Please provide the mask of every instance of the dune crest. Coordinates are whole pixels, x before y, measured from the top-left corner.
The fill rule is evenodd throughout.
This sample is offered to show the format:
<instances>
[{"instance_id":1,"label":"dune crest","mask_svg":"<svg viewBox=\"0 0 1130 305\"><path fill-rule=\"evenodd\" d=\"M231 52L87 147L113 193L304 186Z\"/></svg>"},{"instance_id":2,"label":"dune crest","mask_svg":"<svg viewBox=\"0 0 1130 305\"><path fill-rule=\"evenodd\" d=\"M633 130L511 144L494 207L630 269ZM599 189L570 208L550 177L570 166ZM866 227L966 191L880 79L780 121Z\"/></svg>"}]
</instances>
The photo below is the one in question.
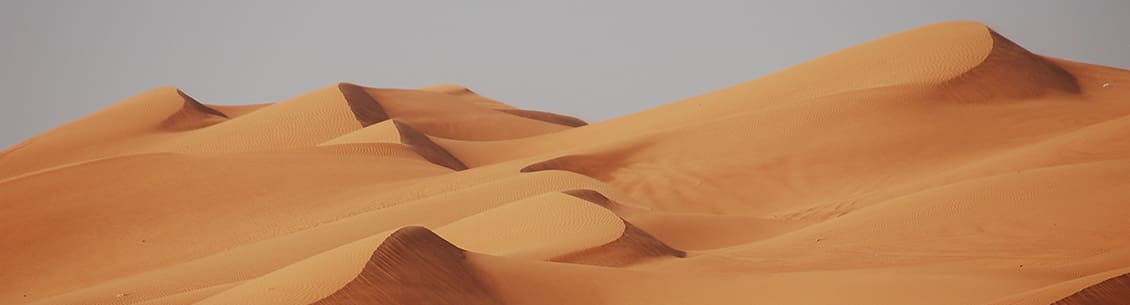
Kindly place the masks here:
<instances>
[{"instance_id":1,"label":"dune crest","mask_svg":"<svg viewBox=\"0 0 1130 305\"><path fill-rule=\"evenodd\" d=\"M550 261L605 266L623 266L638 262L646 259L660 257L686 257L687 253L673 248L632 224L625 221L625 229L621 237L607 244L552 258Z\"/></svg>"},{"instance_id":2,"label":"dune crest","mask_svg":"<svg viewBox=\"0 0 1130 305\"><path fill-rule=\"evenodd\" d=\"M487 97L480 95L473 90L465 86L456 84L437 84L439 85L425 86L418 90L442 93L455 96L466 96L473 97L469 101L473 104L497 110L503 110L516 109L515 107Z\"/></svg>"},{"instance_id":3,"label":"dune crest","mask_svg":"<svg viewBox=\"0 0 1130 305\"><path fill-rule=\"evenodd\" d=\"M600 192L592 189L574 189L572 190L563 191L562 193L582 199L595 204L611 211L622 217L626 217L643 212L638 208L620 204L612 200Z\"/></svg>"},{"instance_id":4,"label":"dune crest","mask_svg":"<svg viewBox=\"0 0 1130 305\"><path fill-rule=\"evenodd\" d=\"M389 117L380 104L361 87L355 84L341 83L338 87L345 99L358 122L364 127L369 126L388 119Z\"/></svg>"},{"instance_id":5,"label":"dune crest","mask_svg":"<svg viewBox=\"0 0 1130 305\"><path fill-rule=\"evenodd\" d=\"M1130 301L1130 274L1124 274L1103 281L1082 290L1053 303L1051 305L1094 305L1115 304Z\"/></svg>"},{"instance_id":6,"label":"dune crest","mask_svg":"<svg viewBox=\"0 0 1130 305\"><path fill-rule=\"evenodd\" d=\"M428 229L421 227L404 227L391 234L374 252L357 278L333 294L310 304L503 304L492 295L476 277L472 268L467 265L465 252L451 244Z\"/></svg>"},{"instance_id":7,"label":"dune crest","mask_svg":"<svg viewBox=\"0 0 1130 305\"><path fill-rule=\"evenodd\" d=\"M638 152L646 151L649 145L633 143L627 146L621 146L601 151L572 154L565 155L530 164L520 169L521 173L526 173L550 170L560 170L573 172L607 182L613 179L614 173L620 168L633 163L632 157Z\"/></svg>"},{"instance_id":8,"label":"dune crest","mask_svg":"<svg viewBox=\"0 0 1130 305\"><path fill-rule=\"evenodd\" d=\"M1032 53L994 30L987 28L988 34L992 39L992 47L985 58L979 64L958 76L939 84L941 92L956 100L968 102L983 100L1004 98L1019 99L1038 96L1051 92L1057 92L1075 95L1081 91L1076 77L1053 61Z\"/></svg>"},{"instance_id":9,"label":"dune crest","mask_svg":"<svg viewBox=\"0 0 1130 305\"><path fill-rule=\"evenodd\" d=\"M184 103L180 110L169 116L166 120L161 123L162 128L174 131L180 131L201 128L222 122L228 118L226 114L209 107L197 101L180 90L176 92L183 98Z\"/></svg>"},{"instance_id":10,"label":"dune crest","mask_svg":"<svg viewBox=\"0 0 1130 305\"><path fill-rule=\"evenodd\" d=\"M137 150L143 146L143 141L148 138L173 136L223 122L227 119L226 115L200 103L176 87L161 87L136 95L88 116L63 125L27 140L3 151L0 161L0 178L68 163L113 156Z\"/></svg>"},{"instance_id":11,"label":"dune crest","mask_svg":"<svg viewBox=\"0 0 1130 305\"><path fill-rule=\"evenodd\" d=\"M418 131L405 123L398 121L393 121L399 133L401 141L429 161L454 170L466 170L468 167L442 147L433 142L428 136Z\"/></svg>"},{"instance_id":12,"label":"dune crest","mask_svg":"<svg viewBox=\"0 0 1130 305\"><path fill-rule=\"evenodd\" d=\"M498 111L523 117L570 127L579 127L588 125L588 123L580 119L574 117L540 111L516 109L498 109Z\"/></svg>"},{"instance_id":13,"label":"dune crest","mask_svg":"<svg viewBox=\"0 0 1130 305\"><path fill-rule=\"evenodd\" d=\"M469 88L458 84L449 84L440 84L428 86L420 88L420 90L429 91L447 94L456 95L479 95Z\"/></svg>"}]
</instances>

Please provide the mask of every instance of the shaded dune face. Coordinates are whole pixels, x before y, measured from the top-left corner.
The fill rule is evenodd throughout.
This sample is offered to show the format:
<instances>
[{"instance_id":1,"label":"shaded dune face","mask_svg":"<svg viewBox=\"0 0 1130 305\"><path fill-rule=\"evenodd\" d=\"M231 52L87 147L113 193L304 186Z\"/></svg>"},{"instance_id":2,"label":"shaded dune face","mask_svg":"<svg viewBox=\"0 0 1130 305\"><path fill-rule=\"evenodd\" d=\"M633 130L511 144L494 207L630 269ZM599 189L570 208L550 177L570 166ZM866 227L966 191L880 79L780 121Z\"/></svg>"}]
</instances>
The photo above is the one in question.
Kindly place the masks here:
<instances>
[{"instance_id":1,"label":"shaded dune face","mask_svg":"<svg viewBox=\"0 0 1130 305\"><path fill-rule=\"evenodd\" d=\"M374 252L357 277L336 292L312 304L318 305L357 304L502 304L483 285L476 277L472 268L468 265L466 253L424 227L404 227L391 234Z\"/></svg>"},{"instance_id":2,"label":"shaded dune face","mask_svg":"<svg viewBox=\"0 0 1130 305\"><path fill-rule=\"evenodd\" d=\"M625 222L625 230L621 237L607 244L560 256L550 259L550 261L603 266L626 266L645 259L664 257L675 257L679 258L686 257L686 252L672 248L648 233L630 223Z\"/></svg>"},{"instance_id":3,"label":"shaded dune face","mask_svg":"<svg viewBox=\"0 0 1130 305\"><path fill-rule=\"evenodd\" d=\"M570 127L507 113L499 110L510 109L507 106L474 94L450 94L421 90L413 90L382 88L364 88L364 91L381 105L388 116L410 124L417 129L432 136L448 139L471 141L482 141L503 140L535 136L564 130Z\"/></svg>"},{"instance_id":4,"label":"shaded dune face","mask_svg":"<svg viewBox=\"0 0 1130 305\"><path fill-rule=\"evenodd\" d=\"M623 147L617 147L612 149L589 153L569 154L530 164L520 169L521 173L527 173L550 170L559 170L573 172L607 182L614 180L614 175L616 171L635 162L633 158L636 154L648 150L648 144L634 144Z\"/></svg>"},{"instance_id":5,"label":"shaded dune face","mask_svg":"<svg viewBox=\"0 0 1130 305\"><path fill-rule=\"evenodd\" d=\"M1125 304L1130 301L1130 274L1124 274L1103 281L1097 284L1093 285L1053 303L1051 305L1097 305L1120 304Z\"/></svg>"},{"instance_id":6,"label":"shaded dune face","mask_svg":"<svg viewBox=\"0 0 1130 305\"><path fill-rule=\"evenodd\" d=\"M197 101L180 90L177 90L177 94L181 96L184 100L182 108L171 115L161 123L161 128L173 131L181 131L201 128L220 123L228 119L227 115Z\"/></svg>"},{"instance_id":7,"label":"shaded dune face","mask_svg":"<svg viewBox=\"0 0 1130 305\"><path fill-rule=\"evenodd\" d=\"M625 217L642 212L639 209L622 205L612 200L598 191L589 189L576 189L564 191L562 193L582 199L600 206L613 212L622 217Z\"/></svg>"},{"instance_id":8,"label":"shaded dune face","mask_svg":"<svg viewBox=\"0 0 1130 305\"><path fill-rule=\"evenodd\" d=\"M606 178L610 167L615 165L614 161L608 160L593 156L579 155L569 155L555 158L532 164L522 168L519 172L528 173L549 170L561 170L568 171L600 179L601 178Z\"/></svg>"},{"instance_id":9,"label":"shaded dune face","mask_svg":"<svg viewBox=\"0 0 1130 305\"><path fill-rule=\"evenodd\" d=\"M660 257L686 257L687 253L672 247L640 228L621 218L624 223L624 230L621 236L615 240L603 245L551 258L550 261L605 266L626 266L646 259ZM618 204L596 190L584 189L577 189L561 192L609 210L621 216L635 212L630 208Z\"/></svg>"},{"instance_id":10,"label":"shaded dune face","mask_svg":"<svg viewBox=\"0 0 1130 305\"><path fill-rule=\"evenodd\" d=\"M332 294L312 304L503 304L476 273L474 264L468 260L469 253L455 246L430 230L422 227L404 227L391 234L374 252L356 278ZM614 267L629 265L648 258L669 257L685 257L687 253L672 248L635 226L625 222L625 230L621 237L607 244L552 258L548 261L566 263Z\"/></svg>"},{"instance_id":11,"label":"shaded dune face","mask_svg":"<svg viewBox=\"0 0 1130 305\"><path fill-rule=\"evenodd\" d=\"M614 211L615 203L610 199L606 196L597 191L588 189L577 189L573 190L563 191L563 193L585 200Z\"/></svg>"},{"instance_id":12,"label":"shaded dune face","mask_svg":"<svg viewBox=\"0 0 1130 305\"><path fill-rule=\"evenodd\" d=\"M710 109L719 101L757 105L766 109L732 107L731 117L705 120L689 127L623 136L631 140L545 159L522 168L522 172L562 170L589 176L616 186L649 206L668 211L716 213L755 213L759 215L787 214L794 204L810 204L815 200L845 200L814 195L810 199L788 194L802 192L854 193L843 189L865 187L866 179L836 179L861 173L835 171L845 169L874 173L903 171L918 166L910 155L935 153L915 151L919 146L907 145L902 130L930 131L943 122L955 123L964 120L982 122L982 114L969 107L986 106L1007 107L1055 98L1057 103L1079 104L1082 93L1078 78L1055 61L1030 52L987 27L961 23L949 26L960 34L936 33L903 39L929 44L969 44L977 47L959 48L963 62L936 62L928 66L894 67L880 60L873 69L892 76L888 79L869 80L868 70L845 70L845 83L858 78L861 88L835 88L836 82L819 83L808 89L785 90L781 93L756 93L768 96L804 96L806 90L831 93L790 103L773 104L775 99L741 101L740 97L713 96L757 86L756 82L672 104L668 108L701 104L701 108ZM875 55L860 52L865 49L889 52L898 59L940 55L912 48L897 48L883 39L828 58L847 60L871 61ZM941 137L921 146L946 143L965 154L986 153L994 149L992 141L964 140L939 131ZM1042 132L1053 134L1059 131L1012 132L1000 138L1035 138ZM805 64L784 73L781 77L794 77L795 71L817 72L819 67ZM716 202L706 205L684 204L678 199L714 198ZM878 156L861 151L867 147L891 147ZM813 141L822 137L833 138L824 145ZM996 110L1006 116L1023 110ZM740 171L764 172L770 176L751 175ZM909 120L910 114L934 121ZM946 26L934 26L929 31L946 31ZM857 128L870 123L881 127ZM877 116L889 111L891 119ZM792 176L811 176L804 179L788 179ZM828 136L840 132L846 133L838 138ZM960 157L957 152L940 153ZM763 82L776 81L771 77Z\"/></svg>"},{"instance_id":13,"label":"shaded dune face","mask_svg":"<svg viewBox=\"0 0 1130 305\"><path fill-rule=\"evenodd\" d=\"M956 101L971 102L1008 98L1013 100L1033 97L1053 93L1076 94L1080 93L1080 87L1075 76L1056 63L1042 56L1034 54L993 30L985 28L992 40L992 47L987 56L977 66L950 80L938 84L939 91Z\"/></svg>"},{"instance_id":14,"label":"shaded dune face","mask_svg":"<svg viewBox=\"0 0 1130 305\"><path fill-rule=\"evenodd\" d=\"M442 147L433 142L429 137L408 125L399 121L394 121L395 126L399 132L400 138L403 143L409 146L420 155L431 162L454 170L466 170L468 167Z\"/></svg>"},{"instance_id":15,"label":"shaded dune face","mask_svg":"<svg viewBox=\"0 0 1130 305\"><path fill-rule=\"evenodd\" d=\"M512 109L496 109L498 111L523 117L571 127L579 127L587 125L587 122L574 117L557 114L546 112L530 110Z\"/></svg>"},{"instance_id":16,"label":"shaded dune face","mask_svg":"<svg viewBox=\"0 0 1130 305\"><path fill-rule=\"evenodd\" d=\"M361 87L357 85L345 83L340 83L338 87L347 102L350 109L363 128L379 122L389 119L389 117L380 104L374 99Z\"/></svg>"}]
</instances>

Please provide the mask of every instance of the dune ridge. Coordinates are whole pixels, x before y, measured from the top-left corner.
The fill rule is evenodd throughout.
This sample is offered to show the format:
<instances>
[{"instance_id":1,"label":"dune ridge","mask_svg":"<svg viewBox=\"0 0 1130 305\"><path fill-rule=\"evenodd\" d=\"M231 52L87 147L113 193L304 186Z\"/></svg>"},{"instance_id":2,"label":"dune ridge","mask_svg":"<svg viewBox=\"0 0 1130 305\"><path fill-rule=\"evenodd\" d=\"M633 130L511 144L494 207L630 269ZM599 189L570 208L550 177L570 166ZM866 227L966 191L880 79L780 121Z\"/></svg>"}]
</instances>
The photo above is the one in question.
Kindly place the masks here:
<instances>
[{"instance_id":1,"label":"dune ridge","mask_svg":"<svg viewBox=\"0 0 1130 305\"><path fill-rule=\"evenodd\" d=\"M379 122L389 119L389 117L381 105L362 88L358 85L346 83L337 84L348 104L350 109L363 128Z\"/></svg>"},{"instance_id":2,"label":"dune ridge","mask_svg":"<svg viewBox=\"0 0 1130 305\"><path fill-rule=\"evenodd\" d=\"M498 109L498 111L523 117L570 127L579 127L587 125L588 123L580 119L574 117L557 114L546 112L532 110L512 109Z\"/></svg>"},{"instance_id":3,"label":"dune ridge","mask_svg":"<svg viewBox=\"0 0 1130 305\"><path fill-rule=\"evenodd\" d=\"M433 142L428 136L418 131L405 123L398 121L393 121L399 133L402 143L410 146L416 152L429 161L454 170L466 170L468 167L442 147Z\"/></svg>"},{"instance_id":4,"label":"dune ridge","mask_svg":"<svg viewBox=\"0 0 1130 305\"><path fill-rule=\"evenodd\" d=\"M283 101L246 105L205 104L173 86L152 89L0 151L0 253L0 304L306 305L311 304L821 304L994 305L1115 304L1129 302L1130 220L1130 141L1130 70L1092 65L1033 53L983 23L960 21L927 25L859 44L760 78L623 117L590 124L577 117L515 107L454 83L399 90L340 82Z\"/></svg>"},{"instance_id":5,"label":"dune ridge","mask_svg":"<svg viewBox=\"0 0 1130 305\"><path fill-rule=\"evenodd\" d=\"M503 110L516 109L515 107L487 97L480 95L466 86L455 84L439 84L420 88L418 90L435 92L458 96L470 96L474 97L473 102L474 104L497 110Z\"/></svg>"},{"instance_id":6,"label":"dune ridge","mask_svg":"<svg viewBox=\"0 0 1130 305\"><path fill-rule=\"evenodd\" d=\"M476 279L472 269L466 265L466 255L464 251L456 247L426 228L420 227L404 227L391 234L374 252L357 278L333 294L311 304L502 304Z\"/></svg>"},{"instance_id":7,"label":"dune ridge","mask_svg":"<svg viewBox=\"0 0 1130 305\"><path fill-rule=\"evenodd\" d=\"M1116 304L1130 300L1130 274L1124 274L1119 276L1113 277L1091 286L1055 302L1051 305L1085 305Z\"/></svg>"},{"instance_id":8,"label":"dune ridge","mask_svg":"<svg viewBox=\"0 0 1130 305\"><path fill-rule=\"evenodd\" d=\"M527 173L550 170L560 170L572 172L607 182L613 179L612 174L618 169L631 163L631 158L638 152L646 150L649 145L645 143L632 143L600 151L587 153L569 154L530 164L520 169L521 173Z\"/></svg>"},{"instance_id":9,"label":"dune ridge","mask_svg":"<svg viewBox=\"0 0 1130 305\"><path fill-rule=\"evenodd\" d=\"M622 217L627 217L642 212L641 209L621 204L612 200L597 190L587 189L574 189L563 191L562 193L579 198L597 205L609 210Z\"/></svg>"},{"instance_id":10,"label":"dune ridge","mask_svg":"<svg viewBox=\"0 0 1130 305\"><path fill-rule=\"evenodd\" d=\"M216 124L228 119L228 115L202 104L178 89L176 93L183 98L184 103L181 109L168 117L165 121L161 123L162 128L176 131L196 129Z\"/></svg>"},{"instance_id":11,"label":"dune ridge","mask_svg":"<svg viewBox=\"0 0 1130 305\"><path fill-rule=\"evenodd\" d=\"M970 102L1000 98L1021 99L1056 92L1068 94L1079 94L1080 88L1075 76L1056 63L1042 56L1034 54L995 31L987 28L992 44L991 49L983 60L971 69L951 79L938 84L940 91L957 101Z\"/></svg>"},{"instance_id":12,"label":"dune ridge","mask_svg":"<svg viewBox=\"0 0 1130 305\"><path fill-rule=\"evenodd\" d=\"M139 94L85 117L63 125L31 138L4 151L0 164L0 178L59 165L91 159L107 157L126 151L137 150L137 138L158 137L167 132L187 131L215 124L226 118L174 87L160 87Z\"/></svg>"},{"instance_id":13,"label":"dune ridge","mask_svg":"<svg viewBox=\"0 0 1130 305\"><path fill-rule=\"evenodd\" d=\"M607 244L552 258L550 261L605 266L625 266L646 259L666 256L683 258L688 254L684 251L677 250L630 223L625 222L625 229L621 237Z\"/></svg>"}]
</instances>

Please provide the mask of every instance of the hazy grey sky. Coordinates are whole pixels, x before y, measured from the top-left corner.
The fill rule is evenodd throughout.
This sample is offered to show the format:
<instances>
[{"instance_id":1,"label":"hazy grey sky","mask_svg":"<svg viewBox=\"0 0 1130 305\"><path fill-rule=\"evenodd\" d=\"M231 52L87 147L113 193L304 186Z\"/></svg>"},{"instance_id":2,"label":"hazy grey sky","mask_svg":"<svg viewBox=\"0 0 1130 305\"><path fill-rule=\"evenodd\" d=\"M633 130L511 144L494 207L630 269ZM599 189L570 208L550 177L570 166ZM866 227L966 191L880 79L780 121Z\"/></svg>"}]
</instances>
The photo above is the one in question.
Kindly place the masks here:
<instances>
[{"instance_id":1,"label":"hazy grey sky","mask_svg":"<svg viewBox=\"0 0 1130 305\"><path fill-rule=\"evenodd\" d=\"M1125 68L1130 67L1130 0L1024 0L722 1L406 1L83 1L1 0L0 11L0 148L7 146L151 88L173 84L207 104L236 104L280 101L342 80L378 87L411 87L448 82L464 84L481 93L520 107L570 114L592 121L608 119L749 80L861 42L925 24L956 19L983 21L1036 53Z\"/></svg>"}]
</instances>

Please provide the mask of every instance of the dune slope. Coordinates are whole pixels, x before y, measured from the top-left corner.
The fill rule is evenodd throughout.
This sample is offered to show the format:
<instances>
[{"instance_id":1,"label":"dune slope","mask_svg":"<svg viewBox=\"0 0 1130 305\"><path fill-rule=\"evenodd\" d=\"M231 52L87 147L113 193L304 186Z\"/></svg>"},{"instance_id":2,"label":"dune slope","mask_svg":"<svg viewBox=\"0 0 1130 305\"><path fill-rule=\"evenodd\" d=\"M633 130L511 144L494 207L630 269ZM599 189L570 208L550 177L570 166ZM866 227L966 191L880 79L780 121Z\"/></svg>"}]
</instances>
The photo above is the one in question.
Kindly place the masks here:
<instances>
[{"instance_id":1,"label":"dune slope","mask_svg":"<svg viewBox=\"0 0 1130 305\"><path fill-rule=\"evenodd\" d=\"M1111 278L1097 284L1093 285L1053 303L1053 305L1084 305L1107 304L1116 304L1130 299L1130 274L1126 274Z\"/></svg>"},{"instance_id":2,"label":"dune slope","mask_svg":"<svg viewBox=\"0 0 1130 305\"><path fill-rule=\"evenodd\" d=\"M456 247L425 228L417 227L405 227L394 232L377 248L356 279L350 282L340 290L312 304L502 304L495 297L491 295L476 278L465 264L466 256L463 250Z\"/></svg>"}]
</instances>

